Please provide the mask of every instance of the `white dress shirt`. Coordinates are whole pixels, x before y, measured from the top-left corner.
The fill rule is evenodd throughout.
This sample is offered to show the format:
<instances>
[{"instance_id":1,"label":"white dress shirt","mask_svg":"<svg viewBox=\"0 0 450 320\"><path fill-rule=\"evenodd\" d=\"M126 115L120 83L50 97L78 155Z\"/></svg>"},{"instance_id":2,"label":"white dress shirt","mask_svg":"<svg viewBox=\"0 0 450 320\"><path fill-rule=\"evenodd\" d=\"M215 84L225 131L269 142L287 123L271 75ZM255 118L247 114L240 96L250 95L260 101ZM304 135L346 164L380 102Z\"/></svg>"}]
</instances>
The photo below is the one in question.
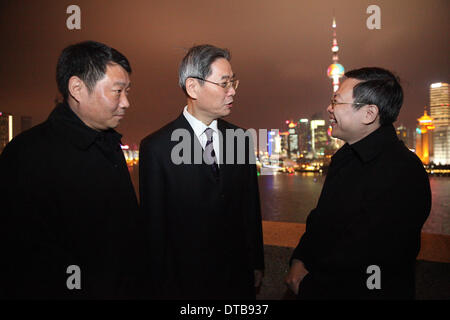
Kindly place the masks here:
<instances>
[{"instance_id":1,"label":"white dress shirt","mask_svg":"<svg viewBox=\"0 0 450 320\"><path fill-rule=\"evenodd\" d=\"M184 116L189 123L198 139L204 151L207 141L207 137L205 131L208 127L213 130L213 146L216 158L218 162L218 166L220 166L220 156L219 143L220 145L218 131L217 120L212 121L209 126L205 125L204 123L196 118L191 114L187 111L187 106L184 107L183 114Z\"/></svg>"}]
</instances>

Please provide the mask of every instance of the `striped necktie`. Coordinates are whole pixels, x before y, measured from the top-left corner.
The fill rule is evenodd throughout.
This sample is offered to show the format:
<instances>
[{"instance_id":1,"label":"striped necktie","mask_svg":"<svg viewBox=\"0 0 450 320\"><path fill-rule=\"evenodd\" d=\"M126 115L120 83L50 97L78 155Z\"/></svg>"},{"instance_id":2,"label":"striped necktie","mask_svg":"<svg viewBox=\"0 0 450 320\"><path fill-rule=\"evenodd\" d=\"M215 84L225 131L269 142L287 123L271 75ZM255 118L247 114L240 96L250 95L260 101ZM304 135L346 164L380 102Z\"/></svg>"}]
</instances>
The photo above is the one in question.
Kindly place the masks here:
<instances>
[{"instance_id":1,"label":"striped necktie","mask_svg":"<svg viewBox=\"0 0 450 320\"><path fill-rule=\"evenodd\" d=\"M206 128L204 132L205 132L207 139L206 145L204 151L204 160L206 164L211 165L214 173L218 175L218 167L214 149L213 144L213 129L209 128Z\"/></svg>"}]
</instances>

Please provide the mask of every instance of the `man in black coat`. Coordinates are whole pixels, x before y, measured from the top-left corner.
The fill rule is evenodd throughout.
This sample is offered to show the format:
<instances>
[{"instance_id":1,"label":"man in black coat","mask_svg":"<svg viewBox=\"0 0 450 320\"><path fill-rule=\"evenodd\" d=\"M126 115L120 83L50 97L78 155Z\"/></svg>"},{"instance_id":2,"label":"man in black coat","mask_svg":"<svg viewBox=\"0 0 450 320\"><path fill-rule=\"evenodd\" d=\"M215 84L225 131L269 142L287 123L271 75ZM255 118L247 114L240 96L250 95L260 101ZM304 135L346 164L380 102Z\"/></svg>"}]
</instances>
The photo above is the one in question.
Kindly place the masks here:
<instances>
[{"instance_id":1,"label":"man in black coat","mask_svg":"<svg viewBox=\"0 0 450 320\"><path fill-rule=\"evenodd\" d=\"M147 241L150 246L150 269L152 296L158 299L255 299L255 287L260 285L264 263L261 219L256 167L252 161L254 154L250 139L245 139L245 143L238 144L239 129L221 118L230 114L238 82L235 78L229 61L231 56L227 50L208 45L192 47L182 61L179 72L179 83L187 97L187 106L177 119L142 140L140 147L140 187L141 205L146 218L149 237Z\"/></svg>"},{"instance_id":2,"label":"man in black coat","mask_svg":"<svg viewBox=\"0 0 450 320\"><path fill-rule=\"evenodd\" d=\"M126 58L116 50L98 42L84 42L64 48L57 65L57 82L65 101L55 107L46 121L15 137L5 148L0 157L1 195L2 210L1 239L2 251L0 291L4 299L68 299L73 298L92 299L136 297L136 260L138 203L120 145L121 135L114 130L129 106L127 96L130 85L131 68Z\"/></svg>"},{"instance_id":3,"label":"man in black coat","mask_svg":"<svg viewBox=\"0 0 450 320\"><path fill-rule=\"evenodd\" d=\"M333 97L331 103L327 109L332 127L332 135L347 142L333 157L317 206L307 217L306 230L292 256L290 270L286 280L287 285L302 299L413 299L415 292L415 260L420 248L421 229L430 212L431 204L431 195L428 177L419 158L398 139L392 123L396 120L403 100L403 92L397 78L388 71L380 68L363 68L345 73L347 78Z\"/></svg>"}]
</instances>

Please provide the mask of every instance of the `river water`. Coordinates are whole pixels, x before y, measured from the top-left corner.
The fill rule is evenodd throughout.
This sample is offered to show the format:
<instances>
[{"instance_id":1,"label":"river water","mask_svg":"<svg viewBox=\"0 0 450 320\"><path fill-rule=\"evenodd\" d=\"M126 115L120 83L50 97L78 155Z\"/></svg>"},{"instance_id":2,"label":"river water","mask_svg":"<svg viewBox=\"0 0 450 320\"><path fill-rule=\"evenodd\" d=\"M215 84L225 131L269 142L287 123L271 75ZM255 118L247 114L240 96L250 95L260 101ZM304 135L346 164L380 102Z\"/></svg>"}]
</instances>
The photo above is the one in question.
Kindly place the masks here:
<instances>
[{"instance_id":1,"label":"river water","mask_svg":"<svg viewBox=\"0 0 450 320\"><path fill-rule=\"evenodd\" d=\"M288 222L305 223L309 213L316 205L326 176L309 173L302 173L288 174L282 173L273 175L263 175L258 177L260 192L262 214L263 220ZM430 176L430 182L432 193L432 209L429 217L425 223L422 231L430 233L450 235L450 177L438 177ZM130 168L131 177L137 191L138 191L138 165Z\"/></svg>"}]
</instances>

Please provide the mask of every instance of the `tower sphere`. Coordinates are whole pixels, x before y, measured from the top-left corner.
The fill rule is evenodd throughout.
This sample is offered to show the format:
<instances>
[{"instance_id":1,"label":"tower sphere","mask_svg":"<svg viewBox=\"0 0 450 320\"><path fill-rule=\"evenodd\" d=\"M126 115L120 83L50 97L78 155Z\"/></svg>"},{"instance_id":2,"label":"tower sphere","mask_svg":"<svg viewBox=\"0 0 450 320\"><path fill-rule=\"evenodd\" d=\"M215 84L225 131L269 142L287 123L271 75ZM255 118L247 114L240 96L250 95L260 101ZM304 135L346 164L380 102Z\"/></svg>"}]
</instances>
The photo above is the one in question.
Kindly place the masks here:
<instances>
[{"instance_id":1,"label":"tower sphere","mask_svg":"<svg viewBox=\"0 0 450 320\"><path fill-rule=\"evenodd\" d=\"M334 63L330 65L327 70L327 74L329 78L340 77L342 77L343 76L345 72L344 68L341 64L337 63Z\"/></svg>"}]
</instances>

